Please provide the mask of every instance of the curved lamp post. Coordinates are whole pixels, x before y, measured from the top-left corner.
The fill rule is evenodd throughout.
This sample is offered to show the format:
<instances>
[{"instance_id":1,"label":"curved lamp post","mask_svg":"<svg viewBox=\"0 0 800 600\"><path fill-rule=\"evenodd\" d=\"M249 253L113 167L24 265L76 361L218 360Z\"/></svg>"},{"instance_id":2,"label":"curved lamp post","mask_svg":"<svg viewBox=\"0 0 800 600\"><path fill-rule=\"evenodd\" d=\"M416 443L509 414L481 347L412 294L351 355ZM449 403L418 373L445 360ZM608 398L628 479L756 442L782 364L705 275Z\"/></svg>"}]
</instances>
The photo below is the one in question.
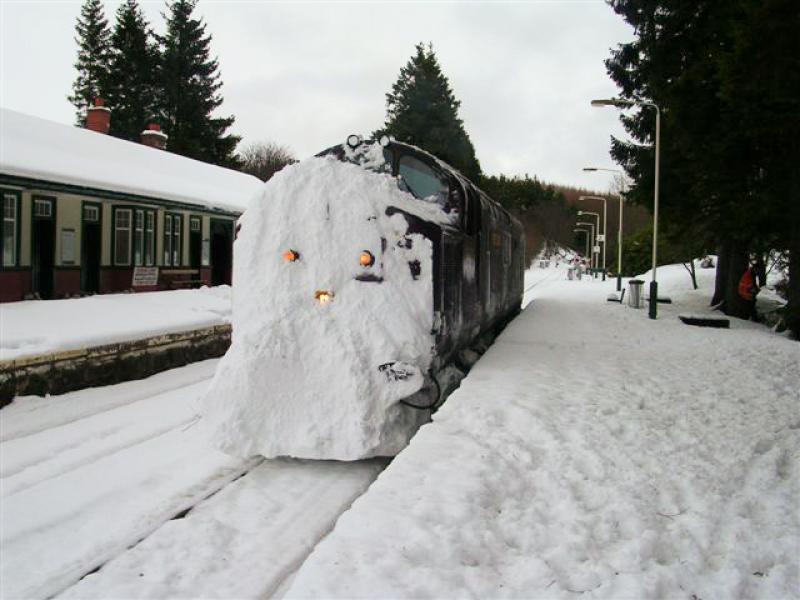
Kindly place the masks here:
<instances>
[{"instance_id":1,"label":"curved lamp post","mask_svg":"<svg viewBox=\"0 0 800 600\"><path fill-rule=\"evenodd\" d=\"M576 232L580 232L584 233L585 243L585 254L588 255L589 253L589 236L590 232L588 229L580 228L574 228L573 231Z\"/></svg>"},{"instance_id":2,"label":"curved lamp post","mask_svg":"<svg viewBox=\"0 0 800 600\"><path fill-rule=\"evenodd\" d=\"M606 258L607 236L607 202L606 198L598 196L579 196L578 201L589 200L602 200L604 209L603 214L603 237L602 241L603 245L602 263L603 273L602 278L605 282L606 274Z\"/></svg>"},{"instance_id":3,"label":"curved lamp post","mask_svg":"<svg viewBox=\"0 0 800 600\"><path fill-rule=\"evenodd\" d=\"M592 250L592 269L599 267L599 256L597 256L593 248L599 244L597 238L600 233L600 217L599 213L588 211L578 211L578 216L582 216L587 215L596 217L597 220L596 225L596 234L594 238Z\"/></svg>"},{"instance_id":4,"label":"curved lamp post","mask_svg":"<svg viewBox=\"0 0 800 600\"><path fill-rule=\"evenodd\" d=\"M617 99L597 99L591 101L591 105L597 107L612 106L622 109L636 106L649 107L655 109L656 113L655 140L655 178L653 224L652 261L652 279L650 286L649 317L653 319L657 318L658 285L656 276L659 195L660 136L660 108L652 102Z\"/></svg>"},{"instance_id":5,"label":"curved lamp post","mask_svg":"<svg viewBox=\"0 0 800 600\"><path fill-rule=\"evenodd\" d=\"M623 198L620 193L619 200L619 213L618 236L617 244L618 248L617 279L617 292L621 291L622 287L622 278L621 274L622 266L622 251L623 229ZM602 171L620 174L623 178L624 183L625 172L619 169L613 169L593 167L584 167L583 172L591 172ZM623 182L623 190L626 188Z\"/></svg>"},{"instance_id":6,"label":"curved lamp post","mask_svg":"<svg viewBox=\"0 0 800 600\"><path fill-rule=\"evenodd\" d=\"M596 244L595 239L595 224L590 222L576 222L576 225L581 226L589 226L591 229L591 241L592 251L595 244ZM593 251L589 256L590 258L590 266L593 265L594 253Z\"/></svg>"}]
</instances>

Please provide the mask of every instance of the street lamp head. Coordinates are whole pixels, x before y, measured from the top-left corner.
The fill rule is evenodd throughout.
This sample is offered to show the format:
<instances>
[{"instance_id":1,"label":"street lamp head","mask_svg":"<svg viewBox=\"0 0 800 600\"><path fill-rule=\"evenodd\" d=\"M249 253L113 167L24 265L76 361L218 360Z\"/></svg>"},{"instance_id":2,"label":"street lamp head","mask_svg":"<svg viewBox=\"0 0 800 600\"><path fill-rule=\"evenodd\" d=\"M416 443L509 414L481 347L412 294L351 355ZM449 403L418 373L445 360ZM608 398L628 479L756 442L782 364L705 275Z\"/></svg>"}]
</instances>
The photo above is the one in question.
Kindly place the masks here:
<instances>
[{"instance_id":1,"label":"street lamp head","mask_svg":"<svg viewBox=\"0 0 800 600\"><path fill-rule=\"evenodd\" d=\"M598 168L592 167L584 167L582 170L585 172L594 172L598 170Z\"/></svg>"},{"instance_id":2,"label":"street lamp head","mask_svg":"<svg viewBox=\"0 0 800 600\"><path fill-rule=\"evenodd\" d=\"M613 106L619 108L625 108L630 107L636 104L634 101L615 98L611 99L596 99L591 101L591 105L595 107Z\"/></svg>"}]
</instances>

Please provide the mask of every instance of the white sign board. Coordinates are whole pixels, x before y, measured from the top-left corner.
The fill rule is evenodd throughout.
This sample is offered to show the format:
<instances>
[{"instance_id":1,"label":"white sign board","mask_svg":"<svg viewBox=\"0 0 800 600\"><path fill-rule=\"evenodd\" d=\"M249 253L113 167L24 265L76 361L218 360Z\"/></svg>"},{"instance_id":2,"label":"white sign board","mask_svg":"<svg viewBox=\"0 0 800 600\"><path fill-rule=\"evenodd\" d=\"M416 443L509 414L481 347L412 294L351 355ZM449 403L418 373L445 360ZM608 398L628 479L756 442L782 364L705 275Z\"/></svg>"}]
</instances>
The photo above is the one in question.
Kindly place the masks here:
<instances>
[{"instance_id":1,"label":"white sign board","mask_svg":"<svg viewBox=\"0 0 800 600\"><path fill-rule=\"evenodd\" d=\"M205 267L210 266L210 240L203 240L201 248L201 266Z\"/></svg>"},{"instance_id":2,"label":"white sign board","mask_svg":"<svg viewBox=\"0 0 800 600\"><path fill-rule=\"evenodd\" d=\"M74 264L75 258L75 251L76 235L74 229L61 229L61 264Z\"/></svg>"},{"instance_id":3,"label":"white sign board","mask_svg":"<svg viewBox=\"0 0 800 600\"><path fill-rule=\"evenodd\" d=\"M134 269L132 287L153 286L157 285L158 279L158 267L135 267Z\"/></svg>"},{"instance_id":4,"label":"white sign board","mask_svg":"<svg viewBox=\"0 0 800 600\"><path fill-rule=\"evenodd\" d=\"M598 245L594 245L592 251L593 249L593 253L600 253L600 246Z\"/></svg>"},{"instance_id":5,"label":"white sign board","mask_svg":"<svg viewBox=\"0 0 800 600\"><path fill-rule=\"evenodd\" d=\"M596 239L597 242L605 242L605 234L597 234Z\"/></svg>"}]
</instances>

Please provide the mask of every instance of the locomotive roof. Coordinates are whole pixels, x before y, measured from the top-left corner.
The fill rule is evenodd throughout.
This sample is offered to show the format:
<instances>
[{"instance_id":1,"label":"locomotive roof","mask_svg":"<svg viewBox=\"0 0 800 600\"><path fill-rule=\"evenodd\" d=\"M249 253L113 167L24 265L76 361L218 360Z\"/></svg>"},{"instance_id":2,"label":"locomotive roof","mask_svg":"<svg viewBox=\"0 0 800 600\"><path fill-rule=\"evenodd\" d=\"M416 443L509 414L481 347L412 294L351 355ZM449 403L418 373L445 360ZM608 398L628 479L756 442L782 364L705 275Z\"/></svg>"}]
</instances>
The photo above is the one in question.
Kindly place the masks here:
<instances>
[{"instance_id":1,"label":"locomotive roof","mask_svg":"<svg viewBox=\"0 0 800 600\"><path fill-rule=\"evenodd\" d=\"M410 150L412 154L420 155L426 158L440 169L446 172L451 176L459 179L464 186L473 188L483 203L501 215L509 222L523 228L519 220L497 201L495 200L457 169L424 149L407 143L391 140L385 147L392 149L396 148L406 150ZM323 156L334 153L340 159L344 157L346 151L345 144L338 144L321 152L316 156ZM379 144L379 140L370 139L359 142L359 144Z\"/></svg>"}]
</instances>

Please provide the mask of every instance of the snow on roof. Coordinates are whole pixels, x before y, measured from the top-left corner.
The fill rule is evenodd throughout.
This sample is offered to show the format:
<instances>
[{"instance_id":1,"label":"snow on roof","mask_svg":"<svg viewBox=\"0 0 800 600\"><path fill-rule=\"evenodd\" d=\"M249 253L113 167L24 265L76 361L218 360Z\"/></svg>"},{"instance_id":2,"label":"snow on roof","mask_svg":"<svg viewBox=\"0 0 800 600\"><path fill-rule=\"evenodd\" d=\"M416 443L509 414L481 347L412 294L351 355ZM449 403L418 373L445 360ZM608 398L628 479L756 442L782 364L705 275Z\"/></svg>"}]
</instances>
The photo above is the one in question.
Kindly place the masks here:
<instances>
[{"instance_id":1,"label":"snow on roof","mask_svg":"<svg viewBox=\"0 0 800 600\"><path fill-rule=\"evenodd\" d=\"M99 133L42 119L0 107L0 174L94 188L121 193L144 196L230 211L241 212L246 208L252 196L260 190L263 183L253 176Z\"/></svg>"}]
</instances>

